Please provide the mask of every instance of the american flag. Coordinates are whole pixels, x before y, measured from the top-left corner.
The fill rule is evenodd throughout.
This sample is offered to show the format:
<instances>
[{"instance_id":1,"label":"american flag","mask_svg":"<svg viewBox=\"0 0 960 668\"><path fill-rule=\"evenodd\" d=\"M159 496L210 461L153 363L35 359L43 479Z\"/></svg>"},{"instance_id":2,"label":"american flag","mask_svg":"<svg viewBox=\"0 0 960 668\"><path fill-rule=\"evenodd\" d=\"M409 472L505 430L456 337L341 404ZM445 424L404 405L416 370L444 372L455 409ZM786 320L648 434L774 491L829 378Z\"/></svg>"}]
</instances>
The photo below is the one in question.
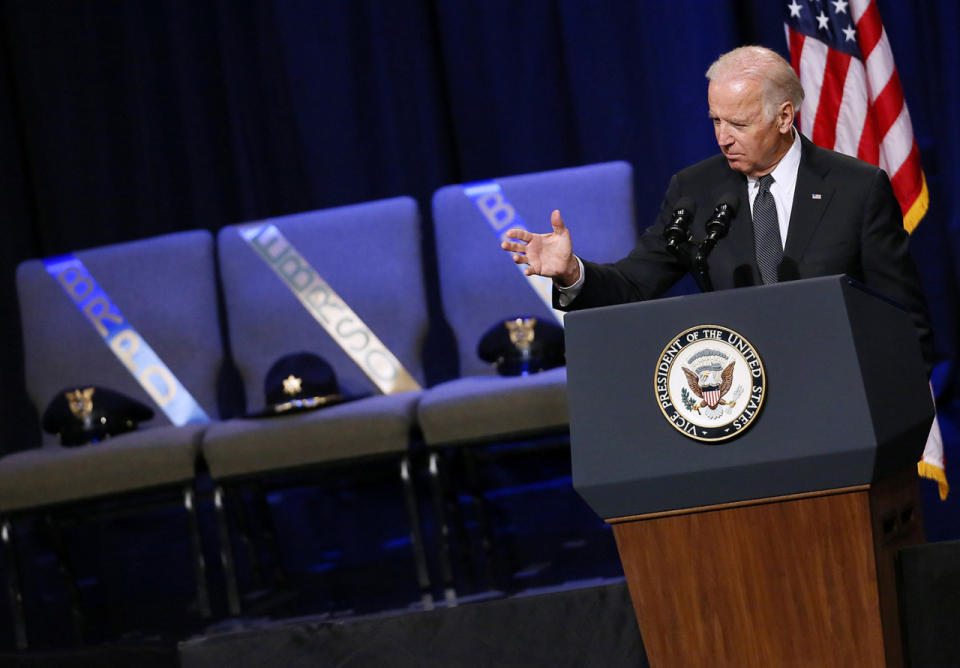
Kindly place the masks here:
<instances>
[{"instance_id":1,"label":"american flag","mask_svg":"<svg viewBox=\"0 0 960 668\"><path fill-rule=\"evenodd\" d=\"M929 198L918 149L886 31L882 24L876 0L791 0L786 6L785 30L793 67L800 78L805 94L799 114L799 127L815 144L857 157L880 167L890 176L893 189L903 213L904 225L908 232L913 231L928 208ZM941 498L945 499L949 489L946 478L942 438L938 423L935 418L917 471L921 476L937 481Z\"/></svg>"},{"instance_id":2,"label":"american flag","mask_svg":"<svg viewBox=\"0 0 960 668\"><path fill-rule=\"evenodd\" d=\"M912 231L926 212L929 198L918 149L887 35L882 24L876 0L791 0L787 7L785 27L792 65L800 78L806 96L799 113L799 129L817 145L857 157L880 167L888 173L903 213L905 229Z\"/></svg>"}]
</instances>

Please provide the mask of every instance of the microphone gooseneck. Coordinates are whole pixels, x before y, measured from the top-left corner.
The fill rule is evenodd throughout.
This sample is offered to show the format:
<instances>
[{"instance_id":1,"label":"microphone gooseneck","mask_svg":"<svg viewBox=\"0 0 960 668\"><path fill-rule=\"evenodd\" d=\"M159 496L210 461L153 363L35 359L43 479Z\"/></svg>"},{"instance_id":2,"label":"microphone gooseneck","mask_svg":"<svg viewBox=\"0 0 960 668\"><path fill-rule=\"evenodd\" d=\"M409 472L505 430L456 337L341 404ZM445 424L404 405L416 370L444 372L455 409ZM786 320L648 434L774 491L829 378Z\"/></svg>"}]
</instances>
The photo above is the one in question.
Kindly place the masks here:
<instances>
[{"instance_id":1,"label":"microphone gooseneck","mask_svg":"<svg viewBox=\"0 0 960 668\"><path fill-rule=\"evenodd\" d=\"M705 224L706 236L698 246L694 261L694 277L702 292L713 291L707 263L707 258L719 240L727 235L731 223L737 212L740 202L739 196L735 193L727 192L720 198L711 215Z\"/></svg>"}]
</instances>

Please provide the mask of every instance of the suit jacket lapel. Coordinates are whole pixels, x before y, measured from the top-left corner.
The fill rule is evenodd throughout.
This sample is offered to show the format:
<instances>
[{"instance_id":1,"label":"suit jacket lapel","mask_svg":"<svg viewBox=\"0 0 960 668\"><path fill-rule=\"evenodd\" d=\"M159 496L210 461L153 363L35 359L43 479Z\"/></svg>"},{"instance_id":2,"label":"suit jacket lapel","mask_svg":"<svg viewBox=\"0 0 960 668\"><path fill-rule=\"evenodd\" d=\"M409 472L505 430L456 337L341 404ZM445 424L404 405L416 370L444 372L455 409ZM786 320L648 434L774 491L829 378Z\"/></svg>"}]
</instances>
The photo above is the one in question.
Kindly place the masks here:
<instances>
[{"instance_id":1,"label":"suit jacket lapel","mask_svg":"<svg viewBox=\"0 0 960 668\"><path fill-rule=\"evenodd\" d=\"M754 249L754 239L746 177L728 168L728 175L722 188L718 189L715 200L727 193L736 193L740 200L737 212L730 226L727 239L719 243L735 259L733 266L740 266L746 264L756 269L756 259Z\"/></svg>"},{"instance_id":2,"label":"suit jacket lapel","mask_svg":"<svg viewBox=\"0 0 960 668\"><path fill-rule=\"evenodd\" d=\"M818 159L817 153L821 150L801 135L802 150L784 255L799 263L834 193L834 188L826 182L825 178L829 170Z\"/></svg>"}]
</instances>

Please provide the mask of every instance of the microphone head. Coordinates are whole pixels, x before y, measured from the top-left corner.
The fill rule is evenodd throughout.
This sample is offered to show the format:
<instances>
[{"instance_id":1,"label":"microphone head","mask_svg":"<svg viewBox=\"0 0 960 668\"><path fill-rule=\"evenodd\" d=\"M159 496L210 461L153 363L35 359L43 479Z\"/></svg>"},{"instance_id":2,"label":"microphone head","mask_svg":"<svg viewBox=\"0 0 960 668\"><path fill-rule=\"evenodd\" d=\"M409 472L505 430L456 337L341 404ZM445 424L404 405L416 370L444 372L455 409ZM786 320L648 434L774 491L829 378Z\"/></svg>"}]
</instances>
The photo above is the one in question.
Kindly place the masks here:
<instances>
[{"instance_id":1,"label":"microphone head","mask_svg":"<svg viewBox=\"0 0 960 668\"><path fill-rule=\"evenodd\" d=\"M717 213L723 207L725 207L731 217L735 216L740 204L740 198L738 194L734 192L726 192L718 201L715 210Z\"/></svg>"},{"instance_id":2,"label":"microphone head","mask_svg":"<svg viewBox=\"0 0 960 668\"><path fill-rule=\"evenodd\" d=\"M706 230L708 234L708 238L714 242L726 236L731 222L736 215L740 200L739 196L735 193L731 192L727 192L719 199L711 217L706 223Z\"/></svg>"},{"instance_id":3,"label":"microphone head","mask_svg":"<svg viewBox=\"0 0 960 668\"><path fill-rule=\"evenodd\" d=\"M675 214L681 210L687 212L687 215L692 217L696 211L696 203L690 196L682 196L677 202L674 209Z\"/></svg>"},{"instance_id":4,"label":"microphone head","mask_svg":"<svg viewBox=\"0 0 960 668\"><path fill-rule=\"evenodd\" d=\"M667 249L673 253L677 253L681 245L689 241L690 237L688 228L694 216L696 205L692 198L684 196L677 201L670 220L666 225L663 231L664 238L667 242Z\"/></svg>"}]
</instances>

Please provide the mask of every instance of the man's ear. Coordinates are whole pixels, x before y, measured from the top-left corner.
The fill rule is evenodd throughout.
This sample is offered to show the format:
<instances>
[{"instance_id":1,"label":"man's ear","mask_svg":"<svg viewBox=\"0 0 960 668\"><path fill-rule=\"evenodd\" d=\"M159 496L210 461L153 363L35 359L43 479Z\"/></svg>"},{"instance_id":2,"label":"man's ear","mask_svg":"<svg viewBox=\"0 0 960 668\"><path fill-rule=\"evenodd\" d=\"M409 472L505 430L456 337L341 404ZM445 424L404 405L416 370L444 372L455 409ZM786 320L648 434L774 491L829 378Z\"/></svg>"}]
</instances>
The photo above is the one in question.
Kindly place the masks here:
<instances>
[{"instance_id":1,"label":"man's ear","mask_svg":"<svg viewBox=\"0 0 960 668\"><path fill-rule=\"evenodd\" d=\"M785 134L789 133L795 119L795 110L791 101L783 101L778 108L777 119L778 130L781 134Z\"/></svg>"}]
</instances>

